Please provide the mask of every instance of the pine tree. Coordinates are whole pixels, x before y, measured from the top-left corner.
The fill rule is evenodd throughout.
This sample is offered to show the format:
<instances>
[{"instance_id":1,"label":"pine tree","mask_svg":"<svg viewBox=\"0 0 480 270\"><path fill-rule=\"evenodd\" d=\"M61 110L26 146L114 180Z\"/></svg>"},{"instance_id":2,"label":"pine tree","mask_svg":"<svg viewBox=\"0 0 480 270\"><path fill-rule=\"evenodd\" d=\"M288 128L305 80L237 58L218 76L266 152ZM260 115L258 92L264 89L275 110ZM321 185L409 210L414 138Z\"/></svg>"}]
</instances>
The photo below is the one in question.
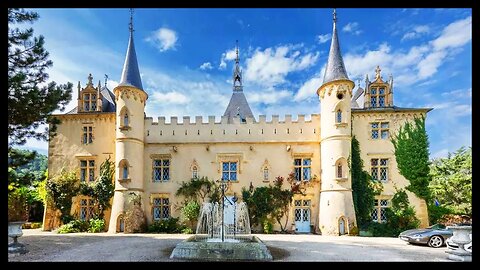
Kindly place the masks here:
<instances>
[{"instance_id":1,"label":"pine tree","mask_svg":"<svg viewBox=\"0 0 480 270\"><path fill-rule=\"evenodd\" d=\"M25 144L27 138L33 138L47 140L49 134L54 137L57 124L59 124L59 120L51 116L51 113L57 109L64 110L66 105L71 99L72 88L73 84L69 82L63 85L57 85L55 81L47 82L49 76L45 70L53 65L52 61L48 59L49 54L44 47L44 37L40 35L39 37L33 37L33 28L25 29L20 29L14 25L28 22L32 23L40 17L37 12L27 12L22 9L14 8L8 8L8 126L9 148L13 145L20 145ZM42 132L35 131L41 124L51 124L51 127Z\"/></svg>"}]
</instances>

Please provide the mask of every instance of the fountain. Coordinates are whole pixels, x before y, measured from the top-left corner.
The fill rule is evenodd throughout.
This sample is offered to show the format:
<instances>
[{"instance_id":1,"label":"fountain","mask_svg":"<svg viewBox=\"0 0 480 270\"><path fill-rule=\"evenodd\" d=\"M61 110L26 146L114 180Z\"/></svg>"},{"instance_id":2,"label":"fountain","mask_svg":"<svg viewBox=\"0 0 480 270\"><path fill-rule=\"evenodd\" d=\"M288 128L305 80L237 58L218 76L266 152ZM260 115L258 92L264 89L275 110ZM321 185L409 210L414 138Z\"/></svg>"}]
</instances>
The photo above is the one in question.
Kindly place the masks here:
<instances>
[{"instance_id":1,"label":"fountain","mask_svg":"<svg viewBox=\"0 0 480 270\"><path fill-rule=\"evenodd\" d=\"M173 251L170 258L175 259L198 260L231 261L266 261L273 260L270 252L264 243L257 237L251 235L250 223L247 206L244 202L238 203L235 195L231 200L224 195L228 184L222 180L220 185L223 200L220 204L209 202L204 203L200 211L197 227L195 235L178 244Z\"/></svg>"}]
</instances>

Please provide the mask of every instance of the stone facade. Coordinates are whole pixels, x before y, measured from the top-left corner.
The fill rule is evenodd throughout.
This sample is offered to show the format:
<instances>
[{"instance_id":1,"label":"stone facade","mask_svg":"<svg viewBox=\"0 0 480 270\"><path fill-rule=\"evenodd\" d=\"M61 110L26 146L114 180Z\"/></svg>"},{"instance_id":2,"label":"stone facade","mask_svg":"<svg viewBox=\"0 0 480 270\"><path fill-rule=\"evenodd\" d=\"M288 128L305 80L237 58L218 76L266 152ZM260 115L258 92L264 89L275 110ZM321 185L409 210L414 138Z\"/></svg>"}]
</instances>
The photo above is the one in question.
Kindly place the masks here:
<instances>
[{"instance_id":1,"label":"stone facade","mask_svg":"<svg viewBox=\"0 0 480 270\"><path fill-rule=\"evenodd\" d=\"M376 80L371 84L367 79L365 95L361 88L347 78L340 54L335 25L328 67L342 66L340 74L328 73L328 80L319 86L318 94L321 104L321 114L278 117L274 114L268 122L265 115L261 115L256 119L245 112L245 116L224 115L218 123L213 116L184 117L180 123L176 116L169 119L146 117L144 111L148 97L141 84L133 43L132 30L121 83L111 92L106 88L97 87L97 105L95 109L85 110L77 109L66 114L58 115L62 122L58 127L57 136L49 140L48 167L50 176L54 176L63 168L78 170L79 177L88 181L90 174L97 178L101 162L110 156L115 161L115 194L112 200L112 208L106 211L107 230L112 233L123 231L128 195L134 193L141 196L141 204L149 224L158 219L180 216L177 206L184 200L174 195L181 183L197 176L217 180L234 175L227 193L228 197L234 194L240 197L242 187L271 185L277 176L287 177L289 173L296 171L301 181L306 180L305 196L295 195L288 217L287 229L302 232L319 232L326 235L336 235L348 233L357 226L352 197L349 163L352 135L359 140L365 170L373 173L384 185L375 217L381 222L382 207L389 207L388 203L397 188L405 187L409 182L398 172L390 136L396 133L402 124L419 116L426 116L429 108L400 108L393 105L393 79L383 83L378 67ZM423 228L429 224L425 201L407 192ZM59 226L58 212L47 205L44 218L44 230L50 230ZM85 219L85 198L76 197L71 213ZM83 89L79 86L79 107L85 103L85 93L94 94L90 76L87 87ZM115 98L115 110L108 111L110 99L106 96ZM361 108L357 102L360 95L367 99ZM273 229L280 229L277 223ZM234 91L244 91L237 87Z\"/></svg>"}]
</instances>

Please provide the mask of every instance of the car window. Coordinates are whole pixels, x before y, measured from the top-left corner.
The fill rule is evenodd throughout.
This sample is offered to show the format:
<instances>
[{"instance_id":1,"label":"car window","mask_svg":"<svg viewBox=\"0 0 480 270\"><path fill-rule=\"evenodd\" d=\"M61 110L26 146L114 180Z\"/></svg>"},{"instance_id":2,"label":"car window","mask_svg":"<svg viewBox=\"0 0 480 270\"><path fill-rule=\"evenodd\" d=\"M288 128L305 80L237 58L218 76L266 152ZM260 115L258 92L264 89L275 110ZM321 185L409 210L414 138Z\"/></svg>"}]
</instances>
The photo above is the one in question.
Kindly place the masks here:
<instances>
[{"instance_id":1,"label":"car window","mask_svg":"<svg viewBox=\"0 0 480 270\"><path fill-rule=\"evenodd\" d=\"M435 224L427 228L430 229L445 229L446 227L445 225L441 224Z\"/></svg>"}]
</instances>

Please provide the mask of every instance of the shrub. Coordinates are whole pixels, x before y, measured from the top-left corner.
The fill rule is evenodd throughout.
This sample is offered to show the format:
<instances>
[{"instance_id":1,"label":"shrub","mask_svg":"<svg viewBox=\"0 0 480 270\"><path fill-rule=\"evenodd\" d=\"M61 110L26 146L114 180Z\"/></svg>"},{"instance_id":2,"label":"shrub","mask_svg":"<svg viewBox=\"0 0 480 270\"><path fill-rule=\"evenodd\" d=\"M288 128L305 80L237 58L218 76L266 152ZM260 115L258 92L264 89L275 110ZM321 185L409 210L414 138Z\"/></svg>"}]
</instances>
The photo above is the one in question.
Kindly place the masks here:
<instances>
[{"instance_id":1,"label":"shrub","mask_svg":"<svg viewBox=\"0 0 480 270\"><path fill-rule=\"evenodd\" d=\"M77 220L73 220L68 223L64 225L63 225L58 229L57 233L70 233L83 232L87 232L89 229L89 222L87 221Z\"/></svg>"},{"instance_id":2,"label":"shrub","mask_svg":"<svg viewBox=\"0 0 480 270\"><path fill-rule=\"evenodd\" d=\"M167 219L159 221L156 221L149 225L147 231L151 233L180 233L185 227L184 225L178 224L179 219L177 218L172 218L172 217Z\"/></svg>"},{"instance_id":3,"label":"shrub","mask_svg":"<svg viewBox=\"0 0 480 270\"><path fill-rule=\"evenodd\" d=\"M186 227L182 229L181 233L184 234L193 234L194 232L191 228L187 227Z\"/></svg>"},{"instance_id":4,"label":"shrub","mask_svg":"<svg viewBox=\"0 0 480 270\"><path fill-rule=\"evenodd\" d=\"M269 220L264 220L263 225L263 232L267 234L272 234L273 232L273 225L271 221Z\"/></svg>"},{"instance_id":5,"label":"shrub","mask_svg":"<svg viewBox=\"0 0 480 270\"><path fill-rule=\"evenodd\" d=\"M105 228L105 222L103 219L95 218L94 218L89 220L89 227L88 232L94 233L103 232Z\"/></svg>"},{"instance_id":6,"label":"shrub","mask_svg":"<svg viewBox=\"0 0 480 270\"><path fill-rule=\"evenodd\" d=\"M190 228L194 229L194 224L198 217L200 209L200 205L195 201L190 201L182 207L181 211L182 219L189 222Z\"/></svg>"}]
</instances>

